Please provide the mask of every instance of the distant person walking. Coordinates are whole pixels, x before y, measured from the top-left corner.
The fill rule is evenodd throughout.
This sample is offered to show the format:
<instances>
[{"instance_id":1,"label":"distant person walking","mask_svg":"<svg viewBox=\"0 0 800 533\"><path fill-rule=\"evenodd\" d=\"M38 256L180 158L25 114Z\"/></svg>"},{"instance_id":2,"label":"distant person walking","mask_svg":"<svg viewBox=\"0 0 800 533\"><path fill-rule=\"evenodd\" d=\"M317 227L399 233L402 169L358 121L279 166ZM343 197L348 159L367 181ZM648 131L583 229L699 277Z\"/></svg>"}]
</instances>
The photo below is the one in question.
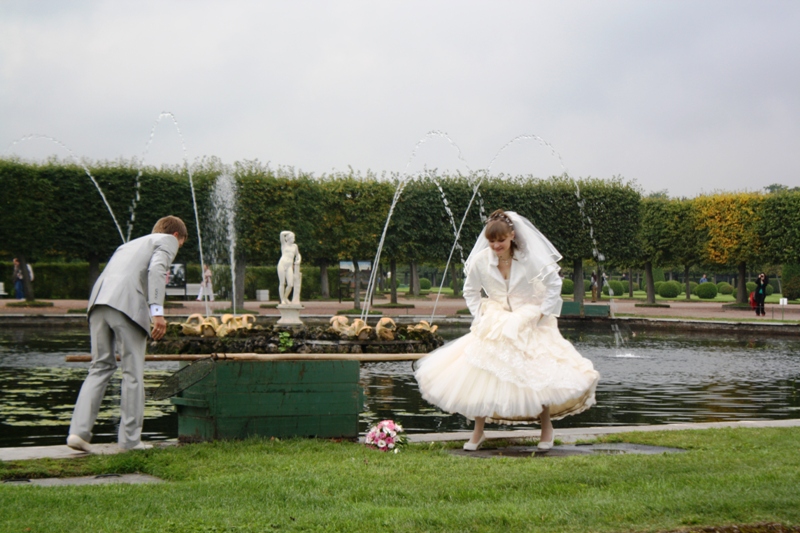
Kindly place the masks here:
<instances>
[{"instance_id":1,"label":"distant person walking","mask_svg":"<svg viewBox=\"0 0 800 533\"><path fill-rule=\"evenodd\" d=\"M150 234L130 241L117 249L93 287L88 306L92 359L88 375L80 391L74 410L66 444L73 449L89 452L93 429L107 385L117 368L116 353L120 353L122 376L118 444L122 450L150 448L141 442L145 400L143 379L144 359L148 332L154 340L159 340L165 333L164 303L167 274L178 251L187 238L186 226L179 217L167 216L158 221Z\"/></svg>"},{"instance_id":2,"label":"distant person walking","mask_svg":"<svg viewBox=\"0 0 800 533\"><path fill-rule=\"evenodd\" d=\"M13 262L14 266L13 275L15 294L16 299L21 301L25 299L24 280L22 265L18 258L14 257ZM30 264L27 264L27 268L29 275L29 279L31 283L34 281L34 277L33 270Z\"/></svg>"},{"instance_id":3,"label":"distant person walking","mask_svg":"<svg viewBox=\"0 0 800 533\"><path fill-rule=\"evenodd\" d=\"M709 280L707 278L706 274L703 274L699 281L700 284L707 283Z\"/></svg>"},{"instance_id":4,"label":"distant person walking","mask_svg":"<svg viewBox=\"0 0 800 533\"><path fill-rule=\"evenodd\" d=\"M214 295L212 283L212 271L208 265L203 265L203 277L197 298L197 301L202 301L204 293L209 301L214 302Z\"/></svg>"},{"instance_id":5,"label":"distant person walking","mask_svg":"<svg viewBox=\"0 0 800 533\"><path fill-rule=\"evenodd\" d=\"M591 277L591 282L590 284L592 297L591 301L596 302L598 291L597 276L595 272L592 272Z\"/></svg>"},{"instance_id":6,"label":"distant person walking","mask_svg":"<svg viewBox=\"0 0 800 533\"><path fill-rule=\"evenodd\" d=\"M754 293L755 305L756 303L755 312L757 316L765 316L765 307L764 307L767 290L768 280L767 276L763 272L758 275L756 282L756 287Z\"/></svg>"}]
</instances>

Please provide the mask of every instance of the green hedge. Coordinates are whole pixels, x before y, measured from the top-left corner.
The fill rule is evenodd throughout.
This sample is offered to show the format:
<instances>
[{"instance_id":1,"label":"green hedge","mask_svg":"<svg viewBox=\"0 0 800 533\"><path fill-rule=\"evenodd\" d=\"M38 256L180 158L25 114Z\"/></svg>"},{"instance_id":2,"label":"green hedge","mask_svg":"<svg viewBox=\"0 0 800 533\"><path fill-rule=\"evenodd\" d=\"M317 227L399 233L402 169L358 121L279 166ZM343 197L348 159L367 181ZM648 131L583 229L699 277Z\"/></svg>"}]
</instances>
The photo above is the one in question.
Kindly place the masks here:
<instances>
[{"instance_id":1,"label":"green hedge","mask_svg":"<svg viewBox=\"0 0 800 533\"><path fill-rule=\"evenodd\" d=\"M632 283L627 280L623 280L625 281L621 281L623 288L623 292L628 293L630 288L630 283ZM639 285L637 282L632 282L633 284L633 290L636 291L640 290Z\"/></svg>"},{"instance_id":2,"label":"green hedge","mask_svg":"<svg viewBox=\"0 0 800 533\"><path fill-rule=\"evenodd\" d=\"M792 300L800 299L800 264L787 264L782 266L782 296Z\"/></svg>"},{"instance_id":3,"label":"green hedge","mask_svg":"<svg viewBox=\"0 0 800 533\"><path fill-rule=\"evenodd\" d=\"M574 281L568 278L564 278L562 281L561 295L570 295L574 294Z\"/></svg>"},{"instance_id":4,"label":"green hedge","mask_svg":"<svg viewBox=\"0 0 800 533\"><path fill-rule=\"evenodd\" d=\"M89 263L74 262L76 263L32 263L34 274L33 289L36 299L88 299L90 294L89 279ZM13 294L13 262L0 262L0 278L5 284L7 294Z\"/></svg>"},{"instance_id":5,"label":"green hedge","mask_svg":"<svg viewBox=\"0 0 800 533\"><path fill-rule=\"evenodd\" d=\"M257 290L269 290L271 300L279 300L278 291L279 280L276 266L247 266L245 270L245 299L255 300ZM320 280L320 268L315 266L301 266L302 281L301 290L301 301L319 297L321 293ZM229 298L229 294L232 284L229 266L215 266L213 270L213 282L215 291L221 299ZM328 280L330 292L332 297L336 296L338 287L338 269L328 267ZM367 279L365 274L362 279Z\"/></svg>"},{"instance_id":6,"label":"green hedge","mask_svg":"<svg viewBox=\"0 0 800 533\"><path fill-rule=\"evenodd\" d=\"M726 282L720 282L717 284L718 292L721 294L726 295L732 295L734 290L732 285Z\"/></svg>"},{"instance_id":7,"label":"green hedge","mask_svg":"<svg viewBox=\"0 0 800 533\"><path fill-rule=\"evenodd\" d=\"M609 286L615 295L618 296L624 294L624 290L622 282L613 280L607 283L607 284L603 286L603 295L609 295Z\"/></svg>"},{"instance_id":8,"label":"green hedge","mask_svg":"<svg viewBox=\"0 0 800 533\"><path fill-rule=\"evenodd\" d=\"M75 263L36 263L32 265L34 272L34 291L37 299L88 299L90 294L89 279L89 263ZM277 300L278 290L277 267L247 266L245 276L245 297L254 301L257 289L268 289L272 298ZM319 267L311 266L302 266L303 281L301 291L301 299L310 299L321 295ZM230 267L225 266L215 266L213 281L215 292L222 298L228 297L231 285ZM7 294L13 294L13 262L0 262L0 278L5 284ZM200 266L196 264L185 265L188 283L200 283ZM335 297L338 284L338 268L328 268L328 278L331 295ZM100 264L101 271L105 264Z\"/></svg>"},{"instance_id":9,"label":"green hedge","mask_svg":"<svg viewBox=\"0 0 800 533\"><path fill-rule=\"evenodd\" d=\"M717 296L718 290L716 285L712 283L704 283L698 285L695 289L695 293L699 298L704 299L713 299Z\"/></svg>"},{"instance_id":10,"label":"green hedge","mask_svg":"<svg viewBox=\"0 0 800 533\"><path fill-rule=\"evenodd\" d=\"M664 298L674 298L678 296L681 292L681 286L679 282L672 280L661 283L658 292L659 295Z\"/></svg>"},{"instance_id":11,"label":"green hedge","mask_svg":"<svg viewBox=\"0 0 800 533\"><path fill-rule=\"evenodd\" d=\"M421 277L419 281L421 291L422 290L430 290L432 285L431 281L427 278L423 277Z\"/></svg>"}]
</instances>

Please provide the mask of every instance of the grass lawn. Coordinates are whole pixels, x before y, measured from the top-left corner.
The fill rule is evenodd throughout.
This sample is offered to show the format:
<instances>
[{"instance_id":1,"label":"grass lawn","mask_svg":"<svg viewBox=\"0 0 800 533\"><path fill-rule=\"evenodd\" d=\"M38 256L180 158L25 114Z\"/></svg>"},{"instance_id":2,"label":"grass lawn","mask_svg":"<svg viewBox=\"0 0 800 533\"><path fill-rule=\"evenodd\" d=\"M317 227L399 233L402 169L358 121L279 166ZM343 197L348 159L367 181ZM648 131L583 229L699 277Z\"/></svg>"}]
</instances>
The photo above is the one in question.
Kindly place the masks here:
<instances>
[{"instance_id":1,"label":"grass lawn","mask_svg":"<svg viewBox=\"0 0 800 533\"><path fill-rule=\"evenodd\" d=\"M722 303L732 303L736 301L735 295L726 295L719 294L713 299L701 299L695 295L691 295L691 302ZM633 299L628 296L628 292L618 295L613 296L614 299L637 300L646 301L647 297L646 291L634 291ZM681 293L678 297L672 298L664 298L656 293L656 302L664 303L675 302L686 302L685 293ZM778 304L781 297L781 294L774 294L766 297L765 303ZM584 298L584 303L591 303L591 293L587 292ZM604 295L598 301L608 301L611 299L608 295ZM798 300L792 300L790 304L796 304L800 303ZM571 298L571 296L562 296L562 298Z\"/></svg>"},{"instance_id":2,"label":"grass lawn","mask_svg":"<svg viewBox=\"0 0 800 533\"><path fill-rule=\"evenodd\" d=\"M533 459L475 459L448 455L440 444L413 445L398 454L384 454L354 443L311 440L221 442L69 460L43 460L1 464L1 478L143 472L170 481L159 485L119 485L68 487L33 487L0 485L1 531L151 531L155 532L216 531L553 531L574 532L667 531L681 528L767 522L800 525L800 428L772 428L640 433L612 436L609 440L687 448L688 453L647 456L626 455Z\"/></svg>"}]
</instances>

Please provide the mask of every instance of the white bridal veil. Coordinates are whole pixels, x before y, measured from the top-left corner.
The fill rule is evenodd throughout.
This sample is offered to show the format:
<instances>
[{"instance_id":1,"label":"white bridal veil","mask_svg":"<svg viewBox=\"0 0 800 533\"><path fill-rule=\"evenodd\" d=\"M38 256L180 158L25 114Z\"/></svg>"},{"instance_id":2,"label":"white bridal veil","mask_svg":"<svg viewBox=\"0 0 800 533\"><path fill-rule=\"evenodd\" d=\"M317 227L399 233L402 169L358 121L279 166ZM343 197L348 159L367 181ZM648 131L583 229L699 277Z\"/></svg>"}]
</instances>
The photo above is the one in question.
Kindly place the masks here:
<instances>
[{"instance_id":1,"label":"white bridal veil","mask_svg":"<svg viewBox=\"0 0 800 533\"><path fill-rule=\"evenodd\" d=\"M560 268L557 263L563 258L553 245L529 220L513 211L506 211L505 213L513 223L513 228L518 249L513 255L525 269L527 278L530 283L541 281L547 276L554 272L558 272ZM482 230L476 242L465 263L465 274L469 273L477 254L489 246L489 242Z\"/></svg>"}]
</instances>

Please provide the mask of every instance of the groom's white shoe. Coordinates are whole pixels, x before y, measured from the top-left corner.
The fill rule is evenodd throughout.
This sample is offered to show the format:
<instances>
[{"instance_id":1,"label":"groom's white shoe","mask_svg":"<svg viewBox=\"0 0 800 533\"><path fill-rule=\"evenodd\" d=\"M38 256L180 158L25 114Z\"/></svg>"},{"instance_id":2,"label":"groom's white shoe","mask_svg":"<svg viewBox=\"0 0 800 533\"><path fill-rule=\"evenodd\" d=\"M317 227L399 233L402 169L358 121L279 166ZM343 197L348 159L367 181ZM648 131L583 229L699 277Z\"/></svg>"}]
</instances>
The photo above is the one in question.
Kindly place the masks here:
<instances>
[{"instance_id":1,"label":"groom's white shoe","mask_svg":"<svg viewBox=\"0 0 800 533\"><path fill-rule=\"evenodd\" d=\"M67 441L67 445L68 447L77 451L82 451L87 453L91 453L91 447L89 443L77 435L72 434L68 436Z\"/></svg>"}]
</instances>

